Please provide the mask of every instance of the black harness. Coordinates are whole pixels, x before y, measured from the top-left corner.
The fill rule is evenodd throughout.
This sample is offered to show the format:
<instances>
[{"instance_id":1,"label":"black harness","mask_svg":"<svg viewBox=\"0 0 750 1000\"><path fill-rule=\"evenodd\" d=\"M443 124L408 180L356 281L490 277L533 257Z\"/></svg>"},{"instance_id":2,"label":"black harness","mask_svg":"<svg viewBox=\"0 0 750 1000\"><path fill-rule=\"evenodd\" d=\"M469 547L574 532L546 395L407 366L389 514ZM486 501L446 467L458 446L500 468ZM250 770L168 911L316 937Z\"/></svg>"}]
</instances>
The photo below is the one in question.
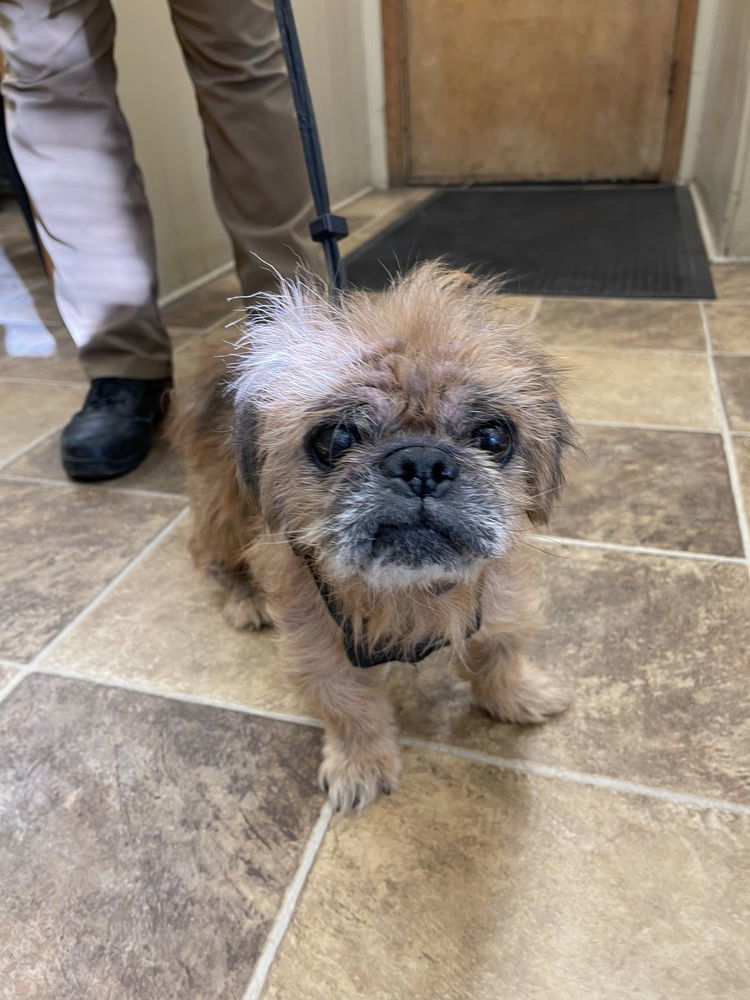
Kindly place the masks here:
<instances>
[{"instance_id":1,"label":"black harness","mask_svg":"<svg viewBox=\"0 0 750 1000\"><path fill-rule=\"evenodd\" d=\"M422 640L410 648L408 655L404 654L398 643L384 645L373 649L356 641L354 637L352 625L327 581L322 578L313 557L308 551L290 543L293 552L304 561L330 616L341 630L344 648L352 665L364 669L390 662L418 663L437 650L450 645L450 640L444 638L429 640ZM466 639L475 634L481 626L481 600L477 605L476 616L472 627L466 634Z\"/></svg>"}]
</instances>

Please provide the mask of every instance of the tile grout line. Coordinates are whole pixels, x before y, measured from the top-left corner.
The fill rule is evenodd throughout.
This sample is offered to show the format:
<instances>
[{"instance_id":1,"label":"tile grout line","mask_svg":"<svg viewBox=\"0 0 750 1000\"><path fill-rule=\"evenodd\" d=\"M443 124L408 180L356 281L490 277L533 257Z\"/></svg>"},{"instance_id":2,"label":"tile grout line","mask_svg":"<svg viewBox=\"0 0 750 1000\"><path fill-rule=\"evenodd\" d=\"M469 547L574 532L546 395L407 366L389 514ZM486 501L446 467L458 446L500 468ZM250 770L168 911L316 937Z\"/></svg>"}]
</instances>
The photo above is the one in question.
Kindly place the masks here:
<instances>
[{"instance_id":1,"label":"tile grout line","mask_svg":"<svg viewBox=\"0 0 750 1000\"><path fill-rule=\"evenodd\" d=\"M2 462L0 462L0 471L6 468L52 436L60 432L64 424L62 423L43 433Z\"/></svg>"},{"instance_id":2,"label":"tile grout line","mask_svg":"<svg viewBox=\"0 0 750 1000\"><path fill-rule=\"evenodd\" d=\"M8 669L14 670L18 670L23 669L28 665L21 662L8 659L4 658L0 658L0 667L4 667Z\"/></svg>"},{"instance_id":3,"label":"tile grout line","mask_svg":"<svg viewBox=\"0 0 750 1000\"><path fill-rule=\"evenodd\" d=\"M684 433L720 435L721 431L717 428L705 427L697 427L641 423L633 423L618 421L607 421L584 419L580 418L574 421L575 425L618 429Z\"/></svg>"},{"instance_id":4,"label":"tile grout line","mask_svg":"<svg viewBox=\"0 0 750 1000\"><path fill-rule=\"evenodd\" d=\"M132 557L98 593L95 597L82 608L34 657L29 665L32 670L44 660L55 647L84 619L102 602L105 598L176 526L188 513L189 507L185 506L164 525L151 540Z\"/></svg>"},{"instance_id":5,"label":"tile grout line","mask_svg":"<svg viewBox=\"0 0 750 1000\"><path fill-rule=\"evenodd\" d=\"M632 545L571 537L539 534L534 533L527 536L533 540L566 546L651 556L658 556L696 561L718 562L745 566L746 562L744 557L723 555L682 550L663 549L656 547Z\"/></svg>"},{"instance_id":6,"label":"tile grout line","mask_svg":"<svg viewBox=\"0 0 750 1000\"><path fill-rule=\"evenodd\" d=\"M249 984L243 995L243 1000L258 1000L263 992L269 973L288 930L306 882L331 822L333 811L327 800L323 805L317 820L308 838L295 874L288 886L281 904L257 961Z\"/></svg>"},{"instance_id":7,"label":"tile grout line","mask_svg":"<svg viewBox=\"0 0 750 1000\"><path fill-rule=\"evenodd\" d=\"M137 487L115 486L108 486L97 483L78 483L73 481L5 472L0 469L0 480L28 484L36 484L80 490L92 490L96 492L132 495L150 498L156 498L176 500L187 502L187 495L167 491L151 490Z\"/></svg>"},{"instance_id":8,"label":"tile grout line","mask_svg":"<svg viewBox=\"0 0 750 1000\"><path fill-rule=\"evenodd\" d=\"M750 815L750 807L724 800L716 799L630 782L624 780L562 768L531 761L506 758L440 742L399 735L397 740L401 746L410 746L493 766L630 794L637 794L678 804L710 809L717 809ZM25 669L24 677L33 671L48 676L75 680L151 696L237 712L254 717L321 729L325 726L322 721L313 717L293 715L181 692L170 692L115 678L105 678L46 667L36 667L32 664Z\"/></svg>"},{"instance_id":9,"label":"tile grout line","mask_svg":"<svg viewBox=\"0 0 750 1000\"><path fill-rule=\"evenodd\" d=\"M227 701L202 695L159 689L149 685L115 677L101 677L69 670L41 665L26 666L26 673L30 670L49 676L94 683L100 686L109 687L140 694L231 711L276 721L317 728L323 728L323 722L311 716L298 715L267 709L253 707L243 703Z\"/></svg>"},{"instance_id":10,"label":"tile grout line","mask_svg":"<svg viewBox=\"0 0 750 1000\"><path fill-rule=\"evenodd\" d=\"M706 809L727 811L737 814L750 816L750 807L724 800L707 798L690 793L682 793L595 774L586 773L530 761L510 759L441 743L409 737L401 737L399 742L403 745L445 754L521 773L562 780L621 793L635 794L680 805Z\"/></svg>"},{"instance_id":11,"label":"tile grout line","mask_svg":"<svg viewBox=\"0 0 750 1000\"><path fill-rule=\"evenodd\" d=\"M12 693L29 674L32 669L30 665L26 665L18 670L17 674L8 681L0 690L0 704Z\"/></svg>"},{"instance_id":12,"label":"tile grout line","mask_svg":"<svg viewBox=\"0 0 750 1000\"><path fill-rule=\"evenodd\" d=\"M29 664L24 664L9 660L4 659L0 659L0 668L5 668L11 670L12 674L4 684L0 686L0 703L13 691L27 675L30 669Z\"/></svg>"},{"instance_id":13,"label":"tile grout line","mask_svg":"<svg viewBox=\"0 0 750 1000\"><path fill-rule=\"evenodd\" d=\"M653 348L641 347L616 347L571 343L551 343L545 340L543 335L539 333L540 338L546 349L553 353L569 351L603 354L639 354L662 357L677 357L706 358L706 349Z\"/></svg>"},{"instance_id":14,"label":"tile grout line","mask_svg":"<svg viewBox=\"0 0 750 1000\"><path fill-rule=\"evenodd\" d=\"M707 349L709 367L715 396L715 406L719 422L735 507L744 550L746 566L750 572L750 527L745 509L742 489L732 439L731 428L729 423L716 367L712 339L705 307L701 303L701 312Z\"/></svg>"},{"instance_id":15,"label":"tile grout line","mask_svg":"<svg viewBox=\"0 0 750 1000\"><path fill-rule=\"evenodd\" d=\"M232 270L234 263L231 259L223 264L209 271L197 278L160 297L157 304L160 311L189 298L195 292L199 291Z\"/></svg>"},{"instance_id":16,"label":"tile grout line","mask_svg":"<svg viewBox=\"0 0 750 1000\"><path fill-rule=\"evenodd\" d=\"M693 304L697 305L704 301L712 303L719 301L713 299L707 300L692 298L655 297L640 297L636 299L628 297L593 296L557 295L546 294L541 297L550 302L567 301L579 302L586 304L591 303L614 302L622 304L642 303L652 305L660 305L664 303ZM722 302L742 302L750 300L729 300L723 299Z\"/></svg>"},{"instance_id":17,"label":"tile grout line","mask_svg":"<svg viewBox=\"0 0 750 1000\"><path fill-rule=\"evenodd\" d=\"M36 385L83 389L87 389L88 383L83 379L79 381L52 379L43 379L34 377L10 376L0 374L0 383L5 383L38 386Z\"/></svg>"}]
</instances>

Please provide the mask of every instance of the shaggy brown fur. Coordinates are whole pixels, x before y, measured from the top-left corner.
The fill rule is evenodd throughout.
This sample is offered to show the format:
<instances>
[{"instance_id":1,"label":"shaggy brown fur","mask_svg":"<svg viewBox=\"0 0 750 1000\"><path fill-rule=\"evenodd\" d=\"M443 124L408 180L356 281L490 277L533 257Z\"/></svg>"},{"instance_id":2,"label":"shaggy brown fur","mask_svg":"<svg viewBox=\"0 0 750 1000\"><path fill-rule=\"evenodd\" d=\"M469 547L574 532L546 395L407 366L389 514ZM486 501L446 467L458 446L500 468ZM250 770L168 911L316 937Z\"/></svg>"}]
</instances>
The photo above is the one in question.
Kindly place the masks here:
<instances>
[{"instance_id":1,"label":"shaggy brown fur","mask_svg":"<svg viewBox=\"0 0 750 1000\"><path fill-rule=\"evenodd\" d=\"M258 628L271 618L278 629L283 666L300 687L317 700L327 727L320 781L339 810L361 807L397 784L400 765L391 707L383 689L385 666L357 669L346 655L341 629L327 608L303 554L310 560L362 644L372 649L395 642L407 660L410 649L423 640L449 639L456 664L470 677L477 703L498 720L534 724L563 709L568 699L562 688L524 663L519 652L536 619L521 542L527 522L543 523L563 482L562 457L573 433L559 403L557 374L527 330L509 322L494 285L436 263L420 265L380 297L354 293L333 304L320 290L291 282L263 300L229 367L215 359L175 404L171 433L186 455L195 522L191 551L196 562L228 588L226 616L233 625ZM389 453L411 444L443 448L460 471L445 500L397 496L379 470ZM311 452L310 441L324 427L355 428L356 434L342 453L324 467ZM511 457L502 461L479 446L476 427L505 420L514 433ZM380 542L381 535L413 530L416 523L428 555L418 557ZM402 504L395 528L388 512ZM480 607L481 627L471 635Z\"/></svg>"}]
</instances>

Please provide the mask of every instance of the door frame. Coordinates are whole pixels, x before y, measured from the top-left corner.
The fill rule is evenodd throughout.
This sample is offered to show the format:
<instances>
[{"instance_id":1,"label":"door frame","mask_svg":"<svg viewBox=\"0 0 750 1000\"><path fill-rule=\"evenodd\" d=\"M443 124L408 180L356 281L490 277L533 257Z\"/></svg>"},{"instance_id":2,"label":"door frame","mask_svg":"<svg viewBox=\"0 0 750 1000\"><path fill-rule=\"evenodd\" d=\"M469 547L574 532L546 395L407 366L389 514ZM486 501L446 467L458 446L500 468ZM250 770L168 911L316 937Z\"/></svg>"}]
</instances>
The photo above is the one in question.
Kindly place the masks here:
<instances>
[{"instance_id":1,"label":"door frame","mask_svg":"<svg viewBox=\"0 0 750 1000\"><path fill-rule=\"evenodd\" d=\"M388 155L389 182L392 187L408 184L410 171L408 131L408 84L407 63L408 49L406 0L381 0L385 93L385 106ZM678 0L670 81L661 162L658 175L660 182L672 183L677 177L684 135L699 0Z\"/></svg>"}]
</instances>

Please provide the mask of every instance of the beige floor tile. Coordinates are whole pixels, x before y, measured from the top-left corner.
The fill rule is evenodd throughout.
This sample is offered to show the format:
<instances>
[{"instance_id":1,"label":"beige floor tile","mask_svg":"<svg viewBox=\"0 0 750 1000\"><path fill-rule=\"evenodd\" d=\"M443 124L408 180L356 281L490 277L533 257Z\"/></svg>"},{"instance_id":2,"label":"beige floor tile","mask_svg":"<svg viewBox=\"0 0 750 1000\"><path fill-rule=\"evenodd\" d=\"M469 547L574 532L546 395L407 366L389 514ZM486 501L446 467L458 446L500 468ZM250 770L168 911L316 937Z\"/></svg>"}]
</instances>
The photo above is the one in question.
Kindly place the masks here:
<instances>
[{"instance_id":1,"label":"beige floor tile","mask_svg":"<svg viewBox=\"0 0 750 1000\"><path fill-rule=\"evenodd\" d=\"M401 730L412 735L505 757L529 760L695 794L750 804L750 689L746 681L750 645L750 584L745 566L581 549L555 547L546 555L540 554L537 575L546 606L545 625L528 653L531 660L573 686L573 705L561 716L539 727L522 727L494 723L472 706L468 685L441 666L437 656L416 669L400 666L392 671L391 686Z\"/></svg>"},{"instance_id":2,"label":"beige floor tile","mask_svg":"<svg viewBox=\"0 0 750 1000\"><path fill-rule=\"evenodd\" d=\"M499 317L503 322L515 325L521 325L528 324L531 320L538 303L538 298L531 296L502 295L497 297L496 309Z\"/></svg>"},{"instance_id":3,"label":"beige floor tile","mask_svg":"<svg viewBox=\"0 0 750 1000\"><path fill-rule=\"evenodd\" d=\"M557 672L576 689L574 705L565 715L543 726L527 728L496 724L471 706L470 691L439 654L416 669L402 664L393 668L390 687L403 733L508 757L519 757L715 797L733 797L750 802L750 699L745 678L746 651L750 646L750 592L745 567L615 554L584 549L556 549L539 557L540 585L548 600L547 625L529 654L540 666ZM220 589L191 568L186 552L187 525L179 525L44 661L53 668L99 678L131 681L160 690L197 695L262 709L308 716L316 711L288 688L278 667L272 633L235 633L220 619Z\"/></svg>"},{"instance_id":4,"label":"beige floor tile","mask_svg":"<svg viewBox=\"0 0 750 1000\"><path fill-rule=\"evenodd\" d=\"M25 663L41 650L78 612L82 610L132 557L184 506L184 501L119 494L71 486L54 486L0 481L0 507L4 513L0 525L0 657Z\"/></svg>"},{"instance_id":5,"label":"beige floor tile","mask_svg":"<svg viewBox=\"0 0 750 1000\"><path fill-rule=\"evenodd\" d=\"M81 389L76 387L27 384L0 381L0 465L9 461L13 455L45 433L63 425L79 409L81 401Z\"/></svg>"},{"instance_id":6,"label":"beige floor tile","mask_svg":"<svg viewBox=\"0 0 750 1000\"><path fill-rule=\"evenodd\" d=\"M750 889L750 817L690 809L655 800L503 771L444 756L410 751L400 793L368 809L361 818L336 820L323 845L269 977L263 1000L405 1000L496 1000L501 997L541 1000L716 999L750 994L750 938L747 933L747 900Z\"/></svg>"},{"instance_id":7,"label":"beige floor tile","mask_svg":"<svg viewBox=\"0 0 750 1000\"><path fill-rule=\"evenodd\" d=\"M45 281L44 277L39 277L24 279L22 278L10 268L0 266L0 308L8 301L19 295L25 294L29 290L41 284Z\"/></svg>"},{"instance_id":8,"label":"beige floor tile","mask_svg":"<svg viewBox=\"0 0 750 1000\"><path fill-rule=\"evenodd\" d=\"M3 741L0 751L0 783L3 807L0 811L0 927L0 994L5 999L98 1000L240 1000L320 809L321 796L314 781L321 734L311 728L70 680L32 674L0 704Z\"/></svg>"},{"instance_id":9,"label":"beige floor tile","mask_svg":"<svg viewBox=\"0 0 750 1000\"><path fill-rule=\"evenodd\" d=\"M750 356L746 357L719 357L715 359L716 367L730 428L736 431L750 431Z\"/></svg>"},{"instance_id":10,"label":"beige floor tile","mask_svg":"<svg viewBox=\"0 0 750 1000\"><path fill-rule=\"evenodd\" d=\"M189 327L195 329L204 329L215 324L230 312L240 308L240 303L228 301L231 297L241 294L239 280L234 271L230 271L186 296L165 307L162 311L162 318L169 327Z\"/></svg>"},{"instance_id":11,"label":"beige floor tile","mask_svg":"<svg viewBox=\"0 0 750 1000\"><path fill-rule=\"evenodd\" d=\"M544 342L553 346L704 351L705 343L699 305L693 302L594 299L588 300L568 300L551 298L543 301L535 326Z\"/></svg>"},{"instance_id":12,"label":"beige floor tile","mask_svg":"<svg viewBox=\"0 0 750 1000\"><path fill-rule=\"evenodd\" d=\"M710 375L706 358L695 355L662 355L633 352L566 350L555 352L562 365L568 369L570 389L568 396L573 417L586 420L696 427L712 429L717 426Z\"/></svg>"},{"instance_id":13,"label":"beige floor tile","mask_svg":"<svg viewBox=\"0 0 750 1000\"><path fill-rule=\"evenodd\" d=\"M750 518L750 437L735 435L733 437L733 445L739 473L741 487L743 494L745 513L748 518Z\"/></svg>"},{"instance_id":14,"label":"beige floor tile","mask_svg":"<svg viewBox=\"0 0 750 1000\"><path fill-rule=\"evenodd\" d=\"M44 663L50 667L92 677L132 681L162 691L189 694L265 709L306 715L307 707L286 685L278 669L273 635L268 629L259 633L237 632L224 623L221 613L223 593L219 587L192 567L187 551L189 524L181 523L69 636L56 646Z\"/></svg>"},{"instance_id":15,"label":"beige floor tile","mask_svg":"<svg viewBox=\"0 0 750 1000\"><path fill-rule=\"evenodd\" d=\"M10 681L16 676L16 672L13 668L0 665L0 696L2 696L3 690Z\"/></svg>"},{"instance_id":16,"label":"beige floor tile","mask_svg":"<svg viewBox=\"0 0 750 1000\"><path fill-rule=\"evenodd\" d=\"M724 264L713 264L711 269L715 290L719 300L728 299L750 300L750 264L744 263L728 263Z\"/></svg>"},{"instance_id":17,"label":"beige floor tile","mask_svg":"<svg viewBox=\"0 0 750 1000\"><path fill-rule=\"evenodd\" d=\"M715 351L731 353L750 354L750 304L720 303L706 303L706 312L713 345Z\"/></svg>"},{"instance_id":18,"label":"beige floor tile","mask_svg":"<svg viewBox=\"0 0 750 1000\"><path fill-rule=\"evenodd\" d=\"M346 217L350 235L354 234L363 226L371 222L373 218L372 214L355 212L355 214L351 214L347 212Z\"/></svg>"},{"instance_id":19,"label":"beige floor tile","mask_svg":"<svg viewBox=\"0 0 750 1000\"><path fill-rule=\"evenodd\" d=\"M432 195L436 189L432 187L404 187L370 192L348 204L341 212L346 216L368 216L374 218L380 218L394 211L406 211L424 201Z\"/></svg>"},{"instance_id":20,"label":"beige floor tile","mask_svg":"<svg viewBox=\"0 0 750 1000\"><path fill-rule=\"evenodd\" d=\"M742 556L742 543L720 434L707 434L582 426L581 451L572 453L563 498L552 516L551 534L633 545L642 545L734 556Z\"/></svg>"},{"instance_id":21,"label":"beige floor tile","mask_svg":"<svg viewBox=\"0 0 750 1000\"><path fill-rule=\"evenodd\" d=\"M3 323L0 327L0 377L6 377L71 382L86 384L86 377L77 358L77 351L72 339L64 328L46 324L40 320L35 323Z\"/></svg>"},{"instance_id":22,"label":"beige floor tile","mask_svg":"<svg viewBox=\"0 0 750 1000\"><path fill-rule=\"evenodd\" d=\"M89 484L88 488L111 490L132 488L179 494L184 494L186 490L184 466L180 455L170 447L164 434L159 433L148 457L139 467L129 474L102 484ZM0 474L30 476L35 478L63 480L67 479L61 463L59 436L54 435L3 469Z\"/></svg>"},{"instance_id":23,"label":"beige floor tile","mask_svg":"<svg viewBox=\"0 0 750 1000\"><path fill-rule=\"evenodd\" d=\"M46 282L34 283L32 287L3 302L2 309L2 319L5 324L16 323L36 324L41 322L47 325L63 326L62 320L55 304L50 286Z\"/></svg>"}]
</instances>

